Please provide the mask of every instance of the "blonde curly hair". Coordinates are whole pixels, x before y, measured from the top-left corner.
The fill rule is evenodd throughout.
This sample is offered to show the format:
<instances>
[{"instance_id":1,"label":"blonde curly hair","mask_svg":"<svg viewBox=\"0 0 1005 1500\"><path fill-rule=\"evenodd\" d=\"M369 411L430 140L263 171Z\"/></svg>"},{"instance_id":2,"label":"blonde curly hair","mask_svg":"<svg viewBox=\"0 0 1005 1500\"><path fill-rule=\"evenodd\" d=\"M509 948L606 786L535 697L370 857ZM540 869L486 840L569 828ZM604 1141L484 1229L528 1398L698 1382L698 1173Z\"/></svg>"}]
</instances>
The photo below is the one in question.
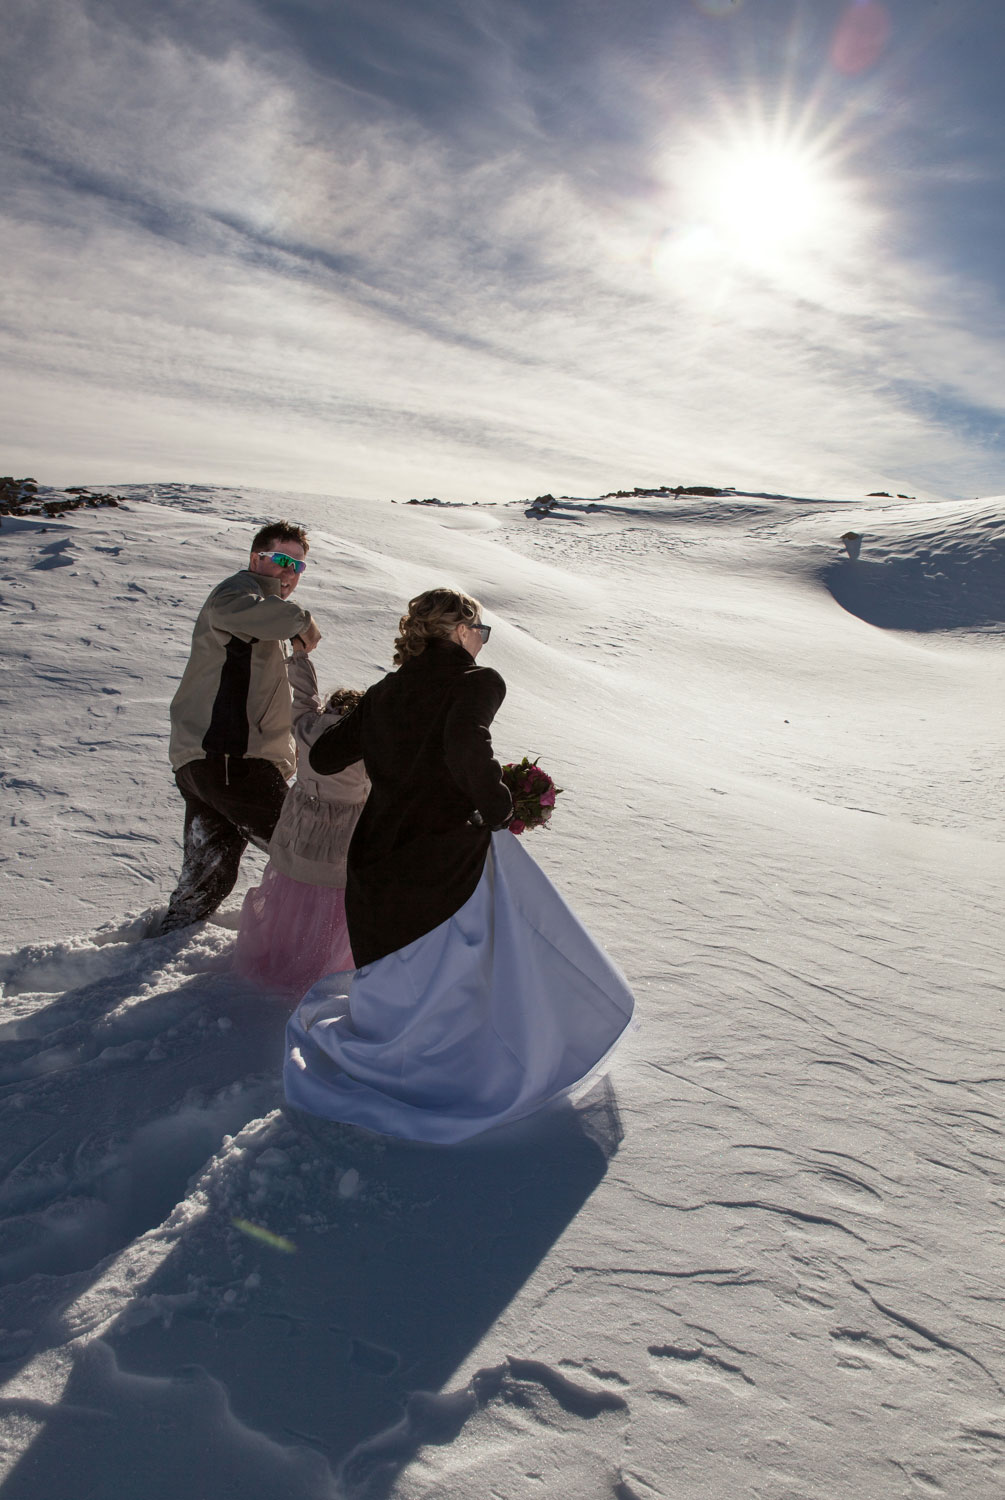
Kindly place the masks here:
<instances>
[{"instance_id":1,"label":"blonde curly hair","mask_svg":"<svg viewBox=\"0 0 1005 1500\"><path fill-rule=\"evenodd\" d=\"M410 600L407 613L399 620L399 633L395 640L394 665L399 667L408 659L422 654L430 640L449 639L457 625L476 622L481 616L481 605L477 600L460 591L437 587Z\"/></svg>"}]
</instances>

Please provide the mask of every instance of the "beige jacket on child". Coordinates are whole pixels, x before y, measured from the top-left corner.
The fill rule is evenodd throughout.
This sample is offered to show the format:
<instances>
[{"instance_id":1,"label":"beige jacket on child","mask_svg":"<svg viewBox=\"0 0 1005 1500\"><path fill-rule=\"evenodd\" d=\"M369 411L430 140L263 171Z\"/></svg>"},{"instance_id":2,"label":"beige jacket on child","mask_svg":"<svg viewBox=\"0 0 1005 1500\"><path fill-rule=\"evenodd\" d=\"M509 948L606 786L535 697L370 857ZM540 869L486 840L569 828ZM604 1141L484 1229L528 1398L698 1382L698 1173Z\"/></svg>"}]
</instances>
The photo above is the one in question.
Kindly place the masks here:
<instances>
[{"instance_id":1,"label":"beige jacket on child","mask_svg":"<svg viewBox=\"0 0 1005 1500\"><path fill-rule=\"evenodd\" d=\"M308 653L295 651L286 664L293 695L292 728L298 751L298 775L285 801L269 847L270 861L284 876L313 886L346 887L346 852L371 786L361 761L334 775L319 775L310 768L308 752L315 739L343 716L338 711L325 711L319 694L315 669Z\"/></svg>"}]
</instances>

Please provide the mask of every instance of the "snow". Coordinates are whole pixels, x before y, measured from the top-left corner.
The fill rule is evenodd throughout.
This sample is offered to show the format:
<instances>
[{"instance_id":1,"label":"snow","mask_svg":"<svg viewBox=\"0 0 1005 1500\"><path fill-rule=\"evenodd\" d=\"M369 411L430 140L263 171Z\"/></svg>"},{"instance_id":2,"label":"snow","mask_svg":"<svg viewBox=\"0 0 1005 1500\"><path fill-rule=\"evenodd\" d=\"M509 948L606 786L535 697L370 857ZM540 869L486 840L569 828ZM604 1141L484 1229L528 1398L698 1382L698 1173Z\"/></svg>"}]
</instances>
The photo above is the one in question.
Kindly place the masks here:
<instances>
[{"instance_id":1,"label":"snow","mask_svg":"<svg viewBox=\"0 0 1005 1500\"><path fill-rule=\"evenodd\" d=\"M425 506L184 486L120 486L124 506L0 526L0 614L5 644L0 1049L0 1369L0 1463L4 1500L239 1494L247 1500L570 1496L681 1500L998 1497L1005 1482L1005 1340L1003 1334L1002 742L1005 502L743 496L574 498L531 520L523 505ZM178 872L181 812L166 763L167 708L202 598L242 561L259 522L284 513L311 527L311 564L298 592L326 633L316 656L322 687L369 684L386 668L401 605L422 588L449 582L477 594L494 629L485 656L510 686L493 738L505 759L535 754L565 789L551 829L527 844L633 983L642 1020L604 1081L572 1109L458 1150L405 1146L283 1114L279 1080L285 1012L277 997L249 992L228 970L241 894L263 865L249 850L240 887L213 921L159 940L143 938ZM839 542L848 529L864 537L857 560Z\"/></svg>"}]
</instances>

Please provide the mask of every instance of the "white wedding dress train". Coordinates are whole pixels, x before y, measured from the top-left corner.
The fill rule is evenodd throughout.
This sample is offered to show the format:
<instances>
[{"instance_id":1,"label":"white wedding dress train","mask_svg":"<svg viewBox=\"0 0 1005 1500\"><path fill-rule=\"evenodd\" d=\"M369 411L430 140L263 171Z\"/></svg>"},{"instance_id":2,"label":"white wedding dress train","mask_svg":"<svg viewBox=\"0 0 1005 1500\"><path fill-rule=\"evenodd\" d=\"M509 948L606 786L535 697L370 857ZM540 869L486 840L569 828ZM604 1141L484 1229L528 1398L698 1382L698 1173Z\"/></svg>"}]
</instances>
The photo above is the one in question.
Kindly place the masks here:
<instances>
[{"instance_id":1,"label":"white wedding dress train","mask_svg":"<svg viewBox=\"0 0 1005 1500\"><path fill-rule=\"evenodd\" d=\"M309 989L288 1024L284 1080L288 1104L317 1115L404 1139L449 1144L528 1115L595 1074L631 1022L635 1002L623 976L588 933L514 834L494 833L479 886L462 908L433 931L358 971L327 976Z\"/></svg>"}]
</instances>

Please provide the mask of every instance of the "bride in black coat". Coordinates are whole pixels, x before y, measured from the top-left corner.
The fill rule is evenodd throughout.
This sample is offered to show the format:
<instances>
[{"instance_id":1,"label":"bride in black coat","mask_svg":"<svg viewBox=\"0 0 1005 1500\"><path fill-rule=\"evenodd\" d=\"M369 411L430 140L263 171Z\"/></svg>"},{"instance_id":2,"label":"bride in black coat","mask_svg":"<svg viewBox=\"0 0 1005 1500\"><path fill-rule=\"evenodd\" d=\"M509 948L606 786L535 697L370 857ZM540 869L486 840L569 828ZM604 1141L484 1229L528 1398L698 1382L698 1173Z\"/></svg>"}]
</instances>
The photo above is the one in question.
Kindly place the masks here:
<instances>
[{"instance_id":1,"label":"bride in black coat","mask_svg":"<svg viewBox=\"0 0 1005 1500\"><path fill-rule=\"evenodd\" d=\"M437 588L412 601L394 645L397 670L369 689L357 710L318 738L309 754L312 770L330 775L363 758L373 786L349 853L346 904L351 945L358 965L369 964L402 947L452 916L473 894L483 871L492 828L507 826L514 808L492 748L489 728L507 692L501 675L475 661L489 634L477 601L455 591Z\"/></svg>"},{"instance_id":2,"label":"bride in black coat","mask_svg":"<svg viewBox=\"0 0 1005 1500\"><path fill-rule=\"evenodd\" d=\"M458 591L434 588L411 601L395 642L395 671L369 689L357 709L318 738L309 754L312 770L331 775L362 758L372 789L349 848L346 897L349 938L359 968L353 975L331 975L308 992L289 1024L285 1082L288 1102L314 1113L406 1138L450 1143L532 1112L594 1073L630 1022L634 1002L627 985L514 835L506 831L514 806L492 749L490 726L507 692L500 674L475 662L491 631L476 600Z\"/></svg>"}]
</instances>

